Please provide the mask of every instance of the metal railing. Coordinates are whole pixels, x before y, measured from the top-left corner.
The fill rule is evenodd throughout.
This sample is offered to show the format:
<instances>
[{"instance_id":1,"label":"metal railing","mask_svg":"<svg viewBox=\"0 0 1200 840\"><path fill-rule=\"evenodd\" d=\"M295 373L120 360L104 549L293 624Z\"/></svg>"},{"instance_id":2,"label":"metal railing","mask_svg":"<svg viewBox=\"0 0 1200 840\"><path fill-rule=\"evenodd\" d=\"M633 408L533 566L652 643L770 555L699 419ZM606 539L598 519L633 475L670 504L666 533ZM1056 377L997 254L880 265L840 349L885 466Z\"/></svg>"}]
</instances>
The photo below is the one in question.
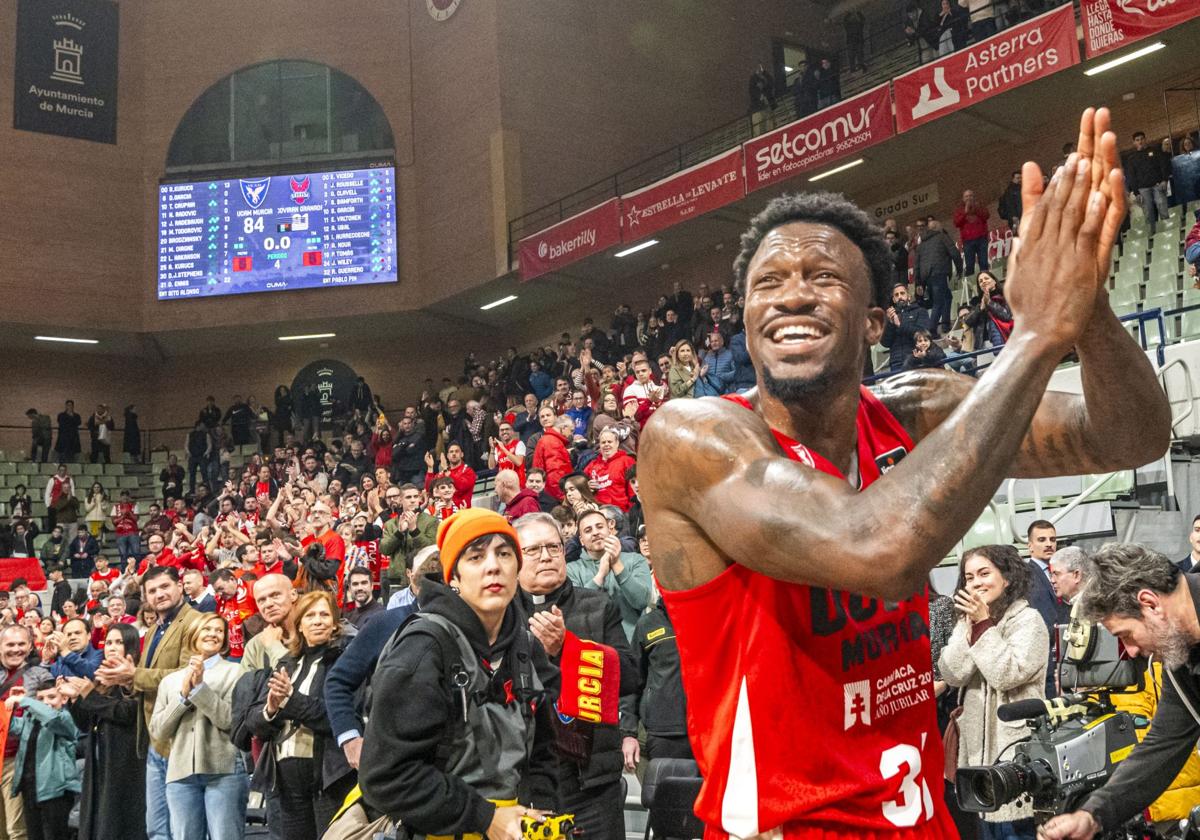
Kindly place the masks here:
<instances>
[{"instance_id":1,"label":"metal railing","mask_svg":"<svg viewBox=\"0 0 1200 840\"><path fill-rule=\"evenodd\" d=\"M776 108L753 113L748 112L699 135L648 157L553 201L508 220L508 253L510 266L514 255L514 246L519 240L602 202L648 185L736 147L758 135L790 123L815 111L801 111L796 93L808 67L798 67L776 86ZM840 100L875 87L940 56L937 48L919 37L913 43L905 33L906 18L881 21L864 33L864 45L871 68L863 73L849 73L849 52L846 46L823 55L834 59L834 68L839 70ZM1001 29L1063 5L1078 5L1078 0L995 0L990 4L999 22L1008 22ZM814 49L812 56L818 60L822 54ZM931 16L928 22L936 24L937 16Z\"/></svg>"}]
</instances>

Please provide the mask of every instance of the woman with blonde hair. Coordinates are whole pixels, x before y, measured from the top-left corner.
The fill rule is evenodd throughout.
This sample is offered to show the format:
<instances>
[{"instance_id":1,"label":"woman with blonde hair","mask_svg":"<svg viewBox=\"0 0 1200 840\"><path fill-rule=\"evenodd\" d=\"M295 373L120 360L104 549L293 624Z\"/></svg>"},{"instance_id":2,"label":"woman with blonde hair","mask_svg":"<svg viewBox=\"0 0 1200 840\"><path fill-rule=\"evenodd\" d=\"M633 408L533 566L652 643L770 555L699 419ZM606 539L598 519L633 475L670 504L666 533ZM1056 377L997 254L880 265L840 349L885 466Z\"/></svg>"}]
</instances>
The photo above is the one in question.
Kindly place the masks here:
<instances>
[{"instance_id":1,"label":"woman with blonde hair","mask_svg":"<svg viewBox=\"0 0 1200 840\"><path fill-rule=\"evenodd\" d=\"M670 350L671 364L668 375L668 381L671 398L693 397L696 380L706 372L697 359L695 349L691 342L685 339L677 342Z\"/></svg>"},{"instance_id":2,"label":"woman with blonde hair","mask_svg":"<svg viewBox=\"0 0 1200 840\"><path fill-rule=\"evenodd\" d=\"M288 651L247 711L247 728L264 743L254 774L254 790L279 792L282 809L281 835L292 840L315 840L321 836L348 793L357 783L357 775L337 743L326 712L323 689L326 676L344 650L339 611L332 593L314 590L301 596L291 611L295 633L286 641Z\"/></svg>"},{"instance_id":3,"label":"woman with blonde hair","mask_svg":"<svg viewBox=\"0 0 1200 840\"><path fill-rule=\"evenodd\" d=\"M184 649L192 653L186 666L163 677L149 724L151 739L172 742L167 767L166 797L173 840L239 840L243 837L249 782L241 754L231 741L233 689L242 672L240 666L223 658L229 647L228 624L224 617L213 613L185 630Z\"/></svg>"},{"instance_id":4,"label":"woman with blonde hair","mask_svg":"<svg viewBox=\"0 0 1200 840\"><path fill-rule=\"evenodd\" d=\"M107 494L100 482L96 480L89 490L85 503L85 519L89 532L98 541L102 541L105 520L107 516L108 500Z\"/></svg>"}]
</instances>

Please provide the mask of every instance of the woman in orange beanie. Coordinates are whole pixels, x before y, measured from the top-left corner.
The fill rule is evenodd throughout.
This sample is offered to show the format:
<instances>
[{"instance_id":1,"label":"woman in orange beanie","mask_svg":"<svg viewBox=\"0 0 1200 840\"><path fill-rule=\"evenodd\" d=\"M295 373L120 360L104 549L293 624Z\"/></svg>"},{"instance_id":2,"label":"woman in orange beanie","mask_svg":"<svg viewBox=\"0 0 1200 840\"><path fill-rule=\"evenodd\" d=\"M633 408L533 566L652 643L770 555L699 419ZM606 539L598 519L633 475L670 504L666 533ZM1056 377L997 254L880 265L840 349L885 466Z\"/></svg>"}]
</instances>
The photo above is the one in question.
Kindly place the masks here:
<instances>
[{"instance_id":1,"label":"woman in orange beanie","mask_svg":"<svg viewBox=\"0 0 1200 840\"><path fill-rule=\"evenodd\" d=\"M437 539L445 586L428 579L422 583L419 616L407 623L380 658L372 683L373 698L359 765L359 782L368 813L385 814L415 834L521 840L521 816L555 808L553 738L551 702L557 693L557 678L540 645L533 641L515 599L520 555L515 531L500 514L473 507L456 513L440 524Z\"/></svg>"}]
</instances>

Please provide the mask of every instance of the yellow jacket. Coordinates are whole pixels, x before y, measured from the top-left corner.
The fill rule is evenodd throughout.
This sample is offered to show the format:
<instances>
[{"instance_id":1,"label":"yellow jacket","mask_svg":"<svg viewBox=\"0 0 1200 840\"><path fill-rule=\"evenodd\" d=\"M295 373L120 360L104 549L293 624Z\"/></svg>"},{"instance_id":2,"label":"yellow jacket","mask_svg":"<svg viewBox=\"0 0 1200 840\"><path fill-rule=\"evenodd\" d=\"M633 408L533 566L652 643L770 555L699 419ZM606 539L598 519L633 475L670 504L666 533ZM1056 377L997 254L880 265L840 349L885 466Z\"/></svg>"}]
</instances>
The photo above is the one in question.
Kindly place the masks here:
<instances>
[{"instance_id":1,"label":"yellow jacket","mask_svg":"<svg viewBox=\"0 0 1200 840\"><path fill-rule=\"evenodd\" d=\"M1159 799L1150 806L1150 819L1154 822L1186 818L1194 805L1200 801L1200 756L1194 751L1179 774ZM1160 663L1154 662L1147 672L1145 689L1137 693L1112 695L1113 704L1120 710L1150 718L1154 715L1162 689L1163 676ZM1146 727L1137 731L1139 741L1144 738L1150 728Z\"/></svg>"}]
</instances>

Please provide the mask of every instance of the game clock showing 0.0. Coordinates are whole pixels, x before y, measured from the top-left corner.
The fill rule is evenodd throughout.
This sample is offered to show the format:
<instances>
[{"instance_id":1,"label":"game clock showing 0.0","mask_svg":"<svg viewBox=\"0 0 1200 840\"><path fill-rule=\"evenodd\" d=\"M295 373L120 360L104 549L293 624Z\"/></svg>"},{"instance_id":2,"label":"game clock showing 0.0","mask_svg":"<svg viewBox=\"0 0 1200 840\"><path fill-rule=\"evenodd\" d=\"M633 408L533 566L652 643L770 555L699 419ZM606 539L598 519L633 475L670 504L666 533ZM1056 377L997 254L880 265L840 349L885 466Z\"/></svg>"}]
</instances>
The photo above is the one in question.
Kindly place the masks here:
<instances>
[{"instance_id":1,"label":"game clock showing 0.0","mask_svg":"<svg viewBox=\"0 0 1200 840\"><path fill-rule=\"evenodd\" d=\"M234 178L160 185L158 298L162 300L306 288L384 283L397 281L396 211L393 167L389 164L358 169Z\"/></svg>"}]
</instances>

